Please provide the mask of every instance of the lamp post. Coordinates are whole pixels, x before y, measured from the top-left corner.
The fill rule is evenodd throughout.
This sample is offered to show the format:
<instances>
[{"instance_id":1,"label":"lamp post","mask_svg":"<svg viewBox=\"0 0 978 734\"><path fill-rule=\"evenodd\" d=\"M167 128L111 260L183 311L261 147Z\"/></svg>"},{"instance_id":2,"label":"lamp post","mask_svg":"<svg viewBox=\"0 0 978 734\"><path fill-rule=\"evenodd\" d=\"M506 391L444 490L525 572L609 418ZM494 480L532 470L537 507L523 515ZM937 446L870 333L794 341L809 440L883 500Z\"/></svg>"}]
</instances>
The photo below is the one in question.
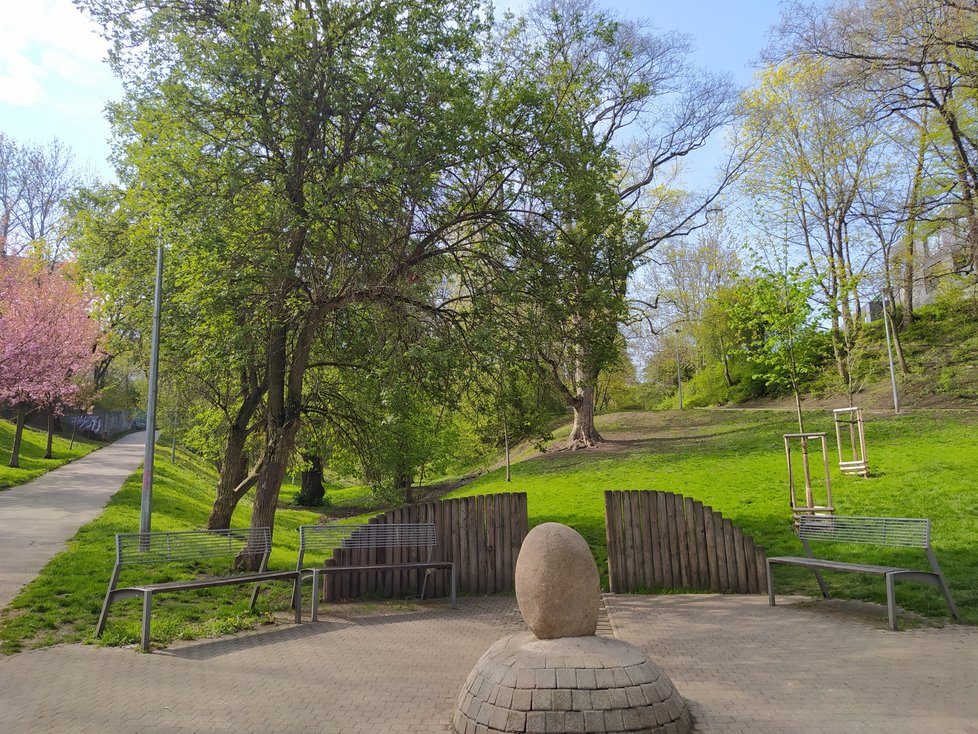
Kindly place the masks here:
<instances>
[{"instance_id":1,"label":"lamp post","mask_svg":"<svg viewBox=\"0 0 978 734\"><path fill-rule=\"evenodd\" d=\"M897 415L899 412L899 402L897 389L896 374L894 364L890 334L888 313L886 305L886 297L881 293L884 326L885 338L886 338L888 359L891 383L894 411Z\"/></svg>"},{"instance_id":2,"label":"lamp post","mask_svg":"<svg viewBox=\"0 0 978 734\"><path fill-rule=\"evenodd\" d=\"M680 348L679 339L680 331L677 327L675 331L676 337L676 358L677 378L677 382L679 405L679 409L683 411L683 395L681 375Z\"/></svg>"},{"instance_id":3,"label":"lamp post","mask_svg":"<svg viewBox=\"0 0 978 734\"><path fill-rule=\"evenodd\" d=\"M158 237L155 279L151 352L147 410L147 432L144 455L140 512L140 533L150 532L151 526L152 489L154 468L155 436L159 349L163 255L163 242L161 232Z\"/></svg>"}]
</instances>

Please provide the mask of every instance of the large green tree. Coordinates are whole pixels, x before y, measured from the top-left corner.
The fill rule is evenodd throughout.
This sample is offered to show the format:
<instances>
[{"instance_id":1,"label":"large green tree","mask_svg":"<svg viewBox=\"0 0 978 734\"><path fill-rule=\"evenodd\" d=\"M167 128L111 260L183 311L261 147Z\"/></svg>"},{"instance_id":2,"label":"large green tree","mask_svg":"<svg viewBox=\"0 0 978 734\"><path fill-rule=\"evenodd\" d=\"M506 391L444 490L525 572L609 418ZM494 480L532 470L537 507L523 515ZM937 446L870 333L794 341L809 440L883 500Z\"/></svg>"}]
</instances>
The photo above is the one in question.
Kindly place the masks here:
<instances>
[{"instance_id":1,"label":"large green tree","mask_svg":"<svg viewBox=\"0 0 978 734\"><path fill-rule=\"evenodd\" d=\"M261 369L263 396L261 456L257 461L253 525L271 525L281 483L303 415L304 381L321 330L338 313L356 303L402 299L404 289L429 262L470 258L476 223L499 215L493 171L485 171L474 186L465 174L480 160L480 117L474 103L474 74L481 20L475 3L426 0L407 2L175 2L160 6L135 0L81 0L113 41L112 59L127 94L114 112L120 173L129 189L145 184L148 206L164 221L176 289L191 281L208 284L215 298L241 302L243 332L234 324L235 358Z\"/></svg>"},{"instance_id":2,"label":"large green tree","mask_svg":"<svg viewBox=\"0 0 978 734\"><path fill-rule=\"evenodd\" d=\"M521 94L529 110L526 148L536 154L520 162L520 204L528 228L519 234L510 252L518 275L512 292L520 337L526 339L531 357L551 381L575 416L568 444L572 448L592 446L602 440L594 425L595 389L601 372L620 357L619 327L629 312L626 292L629 278L659 242L687 234L698 225L717 192L697 197L676 190L671 182L679 160L706 144L708 137L732 118L734 94L728 81L690 67L686 38L653 34L646 23L620 20L588 0L544 0L503 28L496 63L509 94Z\"/></svg>"}]
</instances>

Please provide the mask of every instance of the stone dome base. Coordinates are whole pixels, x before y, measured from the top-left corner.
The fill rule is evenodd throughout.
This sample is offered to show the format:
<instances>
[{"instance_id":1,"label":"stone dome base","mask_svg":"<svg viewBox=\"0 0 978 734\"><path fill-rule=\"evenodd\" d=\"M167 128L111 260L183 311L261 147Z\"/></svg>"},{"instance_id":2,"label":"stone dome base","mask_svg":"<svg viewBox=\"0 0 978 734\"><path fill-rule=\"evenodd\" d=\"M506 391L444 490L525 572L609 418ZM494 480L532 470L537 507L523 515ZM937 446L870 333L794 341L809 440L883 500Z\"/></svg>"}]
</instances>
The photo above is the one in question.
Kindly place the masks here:
<instances>
[{"instance_id":1,"label":"stone dome base","mask_svg":"<svg viewBox=\"0 0 978 734\"><path fill-rule=\"evenodd\" d=\"M483 655L470 674L459 696L453 716L453 730L459 734L499 734L515 732L668 732L672 734L686 734L693 728L687 705L666 674L641 651L619 640L594 636L540 640L527 631L498 641Z\"/></svg>"}]
</instances>

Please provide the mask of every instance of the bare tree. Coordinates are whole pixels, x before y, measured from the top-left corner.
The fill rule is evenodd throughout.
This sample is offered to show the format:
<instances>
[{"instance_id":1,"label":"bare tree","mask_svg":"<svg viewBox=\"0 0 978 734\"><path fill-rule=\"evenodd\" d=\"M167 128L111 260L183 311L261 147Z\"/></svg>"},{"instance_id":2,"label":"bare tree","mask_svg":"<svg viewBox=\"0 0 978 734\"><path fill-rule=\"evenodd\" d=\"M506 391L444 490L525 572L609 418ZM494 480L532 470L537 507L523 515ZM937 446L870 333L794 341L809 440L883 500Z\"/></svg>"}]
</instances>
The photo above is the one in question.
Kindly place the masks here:
<instances>
[{"instance_id":1,"label":"bare tree","mask_svg":"<svg viewBox=\"0 0 978 734\"><path fill-rule=\"evenodd\" d=\"M978 6L965 0L863 0L834 3L827 8L795 3L786 10L780 30L782 52L828 59L844 72L836 77L845 88L862 90L875 100L877 118L899 117L908 125L920 127L921 138L934 156L944 162L943 170L931 177L929 187L951 205L946 217L966 220L973 268L978 271L978 127L974 123L974 111L978 96Z\"/></svg>"},{"instance_id":2,"label":"bare tree","mask_svg":"<svg viewBox=\"0 0 978 734\"><path fill-rule=\"evenodd\" d=\"M19 256L31 251L53 266L65 257L66 230L64 201L82 184L82 177L74 162L73 155L67 147L56 139L46 145L21 145L0 132L0 256Z\"/></svg>"}]
</instances>

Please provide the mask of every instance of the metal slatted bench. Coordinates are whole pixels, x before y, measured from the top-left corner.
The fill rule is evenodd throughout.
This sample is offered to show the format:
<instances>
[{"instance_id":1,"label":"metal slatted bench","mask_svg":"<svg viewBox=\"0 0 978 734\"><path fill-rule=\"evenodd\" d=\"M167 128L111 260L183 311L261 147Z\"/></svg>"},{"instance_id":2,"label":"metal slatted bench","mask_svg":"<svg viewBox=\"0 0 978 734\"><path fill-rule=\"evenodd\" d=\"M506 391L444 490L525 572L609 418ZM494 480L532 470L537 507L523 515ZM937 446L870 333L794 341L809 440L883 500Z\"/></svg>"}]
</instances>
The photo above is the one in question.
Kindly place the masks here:
<instances>
[{"instance_id":1,"label":"metal slatted bench","mask_svg":"<svg viewBox=\"0 0 978 734\"><path fill-rule=\"evenodd\" d=\"M121 599L139 597L143 599L141 642L143 651L148 650L153 594L250 583L256 584L249 607L253 609L262 581L287 580L294 582L293 599L296 623L302 622L298 580L302 579L299 570L267 571L267 565L271 547L271 533L268 527L253 528L168 532L124 533L115 535L116 560L96 630L96 638L103 634L110 605ZM169 582L142 584L121 588L116 587L123 566L162 566L173 563L188 565L201 559L236 558L241 555L260 557L259 571L217 577L211 576Z\"/></svg>"},{"instance_id":2,"label":"metal slatted bench","mask_svg":"<svg viewBox=\"0 0 978 734\"><path fill-rule=\"evenodd\" d=\"M895 583L898 580L920 581L936 585L941 589L952 616L956 619L960 617L943 574L930 544L930 520L923 518L888 518L802 515L798 532L807 557L775 557L767 559L769 605L775 606L772 564L784 564L802 566L813 570L824 598L830 597L820 570L862 573L885 576L889 625L891 631L896 629ZM886 566L854 563L815 558L810 545L812 541L865 544L892 547L920 548L925 550L932 570L926 571Z\"/></svg>"},{"instance_id":3,"label":"metal slatted bench","mask_svg":"<svg viewBox=\"0 0 978 734\"><path fill-rule=\"evenodd\" d=\"M456 607L456 576L454 563L450 561L432 561L432 555L437 542L434 523L380 523L362 525L334 524L308 525L299 527L300 543L296 570L305 575L312 574L313 593L311 615L312 621L318 621L318 608L322 576L329 574L348 572L409 570L414 569L426 571L421 591L423 597L428 574L435 569L451 569L451 607ZM381 549L406 548L416 548L427 553L426 560L414 562L400 562L347 566L323 566L303 568L304 556L308 552L326 556L336 548Z\"/></svg>"}]
</instances>

